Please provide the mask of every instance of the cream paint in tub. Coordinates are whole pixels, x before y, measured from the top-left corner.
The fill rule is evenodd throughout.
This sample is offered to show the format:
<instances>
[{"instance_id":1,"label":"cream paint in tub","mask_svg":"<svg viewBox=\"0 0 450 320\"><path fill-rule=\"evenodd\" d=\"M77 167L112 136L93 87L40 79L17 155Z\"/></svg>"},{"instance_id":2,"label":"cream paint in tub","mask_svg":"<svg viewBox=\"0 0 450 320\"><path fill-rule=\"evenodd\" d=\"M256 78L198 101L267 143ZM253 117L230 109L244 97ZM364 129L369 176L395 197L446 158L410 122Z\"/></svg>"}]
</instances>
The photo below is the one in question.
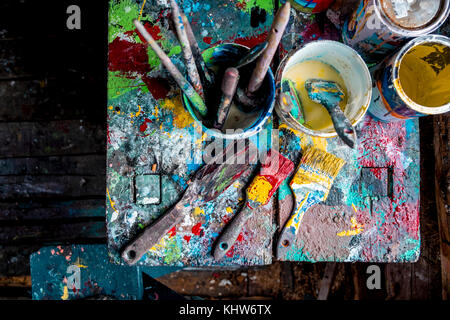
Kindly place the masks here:
<instances>
[{"instance_id":1,"label":"cream paint in tub","mask_svg":"<svg viewBox=\"0 0 450 320\"><path fill-rule=\"evenodd\" d=\"M317 40L309 43L297 50L289 53L282 61L277 71L276 81L277 85L280 84L282 79L286 77L293 66L306 61L318 61L330 66L335 69L338 75L342 80L343 87L346 88L347 103L344 112L346 116L355 127L363 118L369 106L372 92L372 83L370 74L366 64L356 51L350 47L339 42L327 40ZM277 103L276 111L283 122L294 130L298 130L311 136L324 137L335 137L337 134L332 124L323 128L314 130L294 120L288 114L284 113Z\"/></svg>"}]
</instances>

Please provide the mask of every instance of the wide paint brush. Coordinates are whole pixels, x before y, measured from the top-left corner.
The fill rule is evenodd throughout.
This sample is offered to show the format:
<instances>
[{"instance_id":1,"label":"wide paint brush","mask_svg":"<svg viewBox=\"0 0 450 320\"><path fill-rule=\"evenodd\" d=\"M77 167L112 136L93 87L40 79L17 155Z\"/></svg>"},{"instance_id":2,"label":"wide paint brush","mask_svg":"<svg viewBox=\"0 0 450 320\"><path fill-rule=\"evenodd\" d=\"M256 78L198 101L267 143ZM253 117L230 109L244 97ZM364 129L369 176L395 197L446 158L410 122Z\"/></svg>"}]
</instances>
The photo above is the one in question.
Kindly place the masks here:
<instances>
[{"instance_id":1,"label":"wide paint brush","mask_svg":"<svg viewBox=\"0 0 450 320\"><path fill-rule=\"evenodd\" d=\"M138 31L147 42L152 48L161 61L161 62L171 75L181 89L186 95L191 102L197 112L202 116L206 116L207 112L207 108L203 99L195 90L192 85L188 82L166 54L159 46L153 38L139 21L136 19L132 21L136 27Z\"/></svg>"},{"instance_id":2,"label":"wide paint brush","mask_svg":"<svg viewBox=\"0 0 450 320\"><path fill-rule=\"evenodd\" d=\"M236 214L230 223L225 228L222 234L219 236L213 249L213 255L216 260L220 260L231 248L235 242L245 224L257 209L267 204L273 195L277 190L283 181L291 174L294 169L294 163L274 150L270 150L262 165L260 174L256 176L246 191L246 203L241 211Z\"/></svg>"},{"instance_id":3,"label":"wide paint brush","mask_svg":"<svg viewBox=\"0 0 450 320\"><path fill-rule=\"evenodd\" d=\"M301 161L295 174L290 183L290 185L295 197L295 206L293 212L284 227L280 235L277 245L276 255L277 259L285 258L295 241L297 233L305 213L314 205L326 200L333 183L337 175L345 164L345 161L331 154L316 148L309 148L303 155Z\"/></svg>"},{"instance_id":4,"label":"wide paint brush","mask_svg":"<svg viewBox=\"0 0 450 320\"><path fill-rule=\"evenodd\" d=\"M349 147L354 148L357 142L357 138L355 130L351 123L340 107L340 102L344 100L345 96L344 92L340 86L336 82L314 79L310 79L305 82L305 87L311 100L324 106L330 115L337 134Z\"/></svg>"},{"instance_id":5,"label":"wide paint brush","mask_svg":"<svg viewBox=\"0 0 450 320\"><path fill-rule=\"evenodd\" d=\"M185 64L188 76L194 88L201 97L204 98L203 88L192 51L188 37L183 21L181 14L181 10L175 0L170 0L170 3L172 11L172 17L180 44L181 46L185 62Z\"/></svg>"},{"instance_id":6,"label":"wide paint brush","mask_svg":"<svg viewBox=\"0 0 450 320\"><path fill-rule=\"evenodd\" d=\"M222 130L225 123L227 119L229 111L231 107L231 103L236 90L239 79L239 73L238 69L234 68L228 68L225 72L223 79L221 88L222 92L222 98L218 110L217 118L214 124L214 128L219 129L217 130Z\"/></svg>"},{"instance_id":7,"label":"wide paint brush","mask_svg":"<svg viewBox=\"0 0 450 320\"><path fill-rule=\"evenodd\" d=\"M214 83L214 73L209 70L202 56L201 51L199 47L194 34L192 28L188 19L182 10L180 10L180 14L183 22L192 52L197 68L198 72L204 88L204 90L211 88Z\"/></svg>"},{"instance_id":8,"label":"wide paint brush","mask_svg":"<svg viewBox=\"0 0 450 320\"><path fill-rule=\"evenodd\" d=\"M248 152L256 147L249 142L244 149L237 152L234 151L237 144L234 140L223 152L211 160L210 164L204 165L201 169L197 171L194 177L178 203L154 222L145 228L136 238L126 245L121 254L124 261L129 265L133 265L139 261L145 253L158 243L172 228L183 221L186 210L191 210L197 201L203 201L203 203L213 200L234 183L237 179L247 177L251 174L253 168L249 164L254 162L256 156L254 152ZM235 157L230 159L230 155Z\"/></svg>"}]
</instances>

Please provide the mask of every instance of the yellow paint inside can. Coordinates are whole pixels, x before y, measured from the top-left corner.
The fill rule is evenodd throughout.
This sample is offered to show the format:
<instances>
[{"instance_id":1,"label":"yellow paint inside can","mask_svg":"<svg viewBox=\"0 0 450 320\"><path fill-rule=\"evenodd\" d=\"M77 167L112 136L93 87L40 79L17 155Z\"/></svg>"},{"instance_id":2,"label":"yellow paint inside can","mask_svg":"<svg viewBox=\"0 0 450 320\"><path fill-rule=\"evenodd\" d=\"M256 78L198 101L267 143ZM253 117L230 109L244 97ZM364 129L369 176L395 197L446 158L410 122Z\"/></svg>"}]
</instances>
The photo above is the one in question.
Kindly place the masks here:
<instances>
[{"instance_id":1,"label":"yellow paint inside can","mask_svg":"<svg viewBox=\"0 0 450 320\"><path fill-rule=\"evenodd\" d=\"M269 199L269 194L273 187L271 183L263 176L260 175L256 177L255 178L249 187L247 191L247 195L249 199L249 200L263 204L267 203Z\"/></svg>"},{"instance_id":2,"label":"yellow paint inside can","mask_svg":"<svg viewBox=\"0 0 450 320\"><path fill-rule=\"evenodd\" d=\"M307 60L295 64L285 71L283 78L292 80L296 84L296 88L298 92L304 112L305 120L304 126L313 130L322 130L333 126L332 120L328 112L325 107L311 100L305 87L305 82L310 79L319 79L327 81L335 81L344 90L345 98L340 104L341 109L345 110L347 103L348 96L344 81L337 70L329 64L315 60Z\"/></svg>"},{"instance_id":3,"label":"yellow paint inside can","mask_svg":"<svg viewBox=\"0 0 450 320\"><path fill-rule=\"evenodd\" d=\"M437 43L425 43L414 47L406 53L400 63L399 76L400 85L404 92L411 100L420 105L426 107L440 107L446 104L450 103L450 47Z\"/></svg>"}]
</instances>

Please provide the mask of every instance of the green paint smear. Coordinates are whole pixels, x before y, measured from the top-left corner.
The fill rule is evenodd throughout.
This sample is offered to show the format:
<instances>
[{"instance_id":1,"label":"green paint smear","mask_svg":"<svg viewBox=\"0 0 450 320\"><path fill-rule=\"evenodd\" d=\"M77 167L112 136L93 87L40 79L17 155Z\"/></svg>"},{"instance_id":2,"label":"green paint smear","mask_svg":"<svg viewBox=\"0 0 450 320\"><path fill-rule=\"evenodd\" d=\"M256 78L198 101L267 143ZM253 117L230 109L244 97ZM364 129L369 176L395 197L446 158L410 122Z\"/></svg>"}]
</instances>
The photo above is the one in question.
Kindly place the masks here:
<instances>
[{"instance_id":1,"label":"green paint smear","mask_svg":"<svg viewBox=\"0 0 450 320\"><path fill-rule=\"evenodd\" d=\"M245 6L244 11L250 13L251 13L252 8L257 7L258 7L265 10L266 12L271 13L273 12L274 8L274 1L272 0L239 0L237 1L241 4L245 4Z\"/></svg>"},{"instance_id":2,"label":"green paint smear","mask_svg":"<svg viewBox=\"0 0 450 320\"><path fill-rule=\"evenodd\" d=\"M135 28L133 23L133 19L139 18L140 8L137 2L133 0L111 0L109 8L109 33L108 37L109 43L113 41L119 34L127 31L136 29Z\"/></svg>"},{"instance_id":3,"label":"green paint smear","mask_svg":"<svg viewBox=\"0 0 450 320\"><path fill-rule=\"evenodd\" d=\"M284 200L287 196L292 195L292 191L288 183L287 178L286 181L285 179L281 185L280 184L279 191L279 200Z\"/></svg>"},{"instance_id":4,"label":"green paint smear","mask_svg":"<svg viewBox=\"0 0 450 320\"><path fill-rule=\"evenodd\" d=\"M292 248L286 255L286 260L289 261L300 261L315 262L309 254L308 252L304 253L303 250L304 247L299 247L294 244L293 243Z\"/></svg>"},{"instance_id":5,"label":"green paint smear","mask_svg":"<svg viewBox=\"0 0 450 320\"><path fill-rule=\"evenodd\" d=\"M148 90L144 83L138 78L134 79L127 78L123 76L120 72L114 72L108 71L108 99L113 99L118 97L130 91L135 90L140 87L143 91Z\"/></svg>"},{"instance_id":6,"label":"green paint smear","mask_svg":"<svg viewBox=\"0 0 450 320\"><path fill-rule=\"evenodd\" d=\"M165 250L164 263L167 264L173 264L180 260L181 258L181 245L178 244L177 238L176 236L167 241L166 240Z\"/></svg>"}]
</instances>

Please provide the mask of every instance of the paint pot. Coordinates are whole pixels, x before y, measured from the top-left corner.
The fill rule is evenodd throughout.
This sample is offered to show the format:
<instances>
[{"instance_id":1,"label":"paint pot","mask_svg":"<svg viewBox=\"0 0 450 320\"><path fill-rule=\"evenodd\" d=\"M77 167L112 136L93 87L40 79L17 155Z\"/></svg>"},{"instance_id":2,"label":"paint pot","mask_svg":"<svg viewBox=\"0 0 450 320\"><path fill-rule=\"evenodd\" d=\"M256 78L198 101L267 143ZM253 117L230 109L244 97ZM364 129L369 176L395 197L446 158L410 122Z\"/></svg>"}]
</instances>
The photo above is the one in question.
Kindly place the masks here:
<instances>
[{"instance_id":1,"label":"paint pot","mask_svg":"<svg viewBox=\"0 0 450 320\"><path fill-rule=\"evenodd\" d=\"M345 22L342 31L342 38L344 43L351 46L360 53L364 60L368 63L380 63L386 56L395 52L398 48L406 43L410 38L417 37L431 33L438 29L445 21L448 17L450 12L450 0L413 0L409 1L403 0L361 0L358 7L348 21Z\"/></svg>"},{"instance_id":2,"label":"paint pot","mask_svg":"<svg viewBox=\"0 0 450 320\"><path fill-rule=\"evenodd\" d=\"M443 114L450 111L450 39L440 35L427 35L414 39L408 43L397 53L372 70L374 80L372 102L368 112L377 119L388 122L404 120L429 115Z\"/></svg>"},{"instance_id":3,"label":"paint pot","mask_svg":"<svg viewBox=\"0 0 450 320\"><path fill-rule=\"evenodd\" d=\"M336 0L289 0L294 8L300 11L307 13L318 13L324 11L330 7L330 5Z\"/></svg>"},{"instance_id":4,"label":"paint pot","mask_svg":"<svg viewBox=\"0 0 450 320\"><path fill-rule=\"evenodd\" d=\"M354 127L364 118L371 100L372 86L371 76L366 64L356 51L342 43L328 40L312 41L299 49L291 52L284 58L277 71L276 82L278 91L281 82L286 76L290 69L299 64L311 61L317 61L330 66L336 71L342 79L345 85L347 93L347 102L344 113ZM338 136L330 119L330 126L319 129L313 129L306 126L306 124L301 124L288 114L282 110L280 104L276 103L276 112L284 123L293 129L301 131L309 135L328 138ZM326 109L322 106L316 106L320 108Z\"/></svg>"},{"instance_id":5,"label":"paint pot","mask_svg":"<svg viewBox=\"0 0 450 320\"><path fill-rule=\"evenodd\" d=\"M258 92L263 94L261 106L251 113L242 111L233 102L228 115L228 118L223 127L223 133L213 127L222 94L220 91L220 84L225 70L230 67L235 67L240 59L249 52L250 48L242 45L231 43L225 43L206 49L202 54L207 66L215 74L214 79L219 85L215 85L217 91L209 92L207 97L208 115L204 117L197 113L185 95L183 93L182 100L184 105L197 124L201 125L203 131L209 136L224 139L244 139L252 136L261 131L268 120L272 115L275 103L275 83L274 76L270 68L267 73L262 85ZM253 62L239 69L240 75L239 87L243 87L245 89L256 62Z\"/></svg>"}]
</instances>

